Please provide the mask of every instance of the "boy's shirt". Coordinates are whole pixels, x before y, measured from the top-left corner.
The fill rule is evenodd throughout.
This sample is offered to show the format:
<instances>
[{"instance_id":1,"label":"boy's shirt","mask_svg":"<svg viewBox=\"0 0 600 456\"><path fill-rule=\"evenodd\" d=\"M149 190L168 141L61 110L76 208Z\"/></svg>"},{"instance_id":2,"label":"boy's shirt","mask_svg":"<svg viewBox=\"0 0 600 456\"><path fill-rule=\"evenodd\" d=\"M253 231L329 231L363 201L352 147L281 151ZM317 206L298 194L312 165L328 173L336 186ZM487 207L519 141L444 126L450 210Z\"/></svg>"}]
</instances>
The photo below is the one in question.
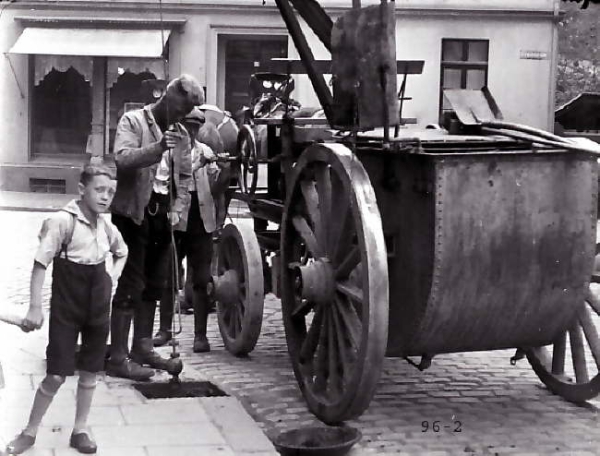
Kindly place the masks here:
<instances>
[{"instance_id":1,"label":"boy's shirt","mask_svg":"<svg viewBox=\"0 0 600 456\"><path fill-rule=\"evenodd\" d=\"M45 220L39 234L40 243L34 259L46 268L61 251L64 243L69 242L66 250L69 261L80 264L91 265L102 263L110 254L117 257L127 256L128 250L120 232L112 222L103 216L98 217L97 225L94 229L79 207L76 200L72 200L63 208ZM72 236L69 243L70 232ZM60 256L65 257L64 253Z\"/></svg>"}]
</instances>

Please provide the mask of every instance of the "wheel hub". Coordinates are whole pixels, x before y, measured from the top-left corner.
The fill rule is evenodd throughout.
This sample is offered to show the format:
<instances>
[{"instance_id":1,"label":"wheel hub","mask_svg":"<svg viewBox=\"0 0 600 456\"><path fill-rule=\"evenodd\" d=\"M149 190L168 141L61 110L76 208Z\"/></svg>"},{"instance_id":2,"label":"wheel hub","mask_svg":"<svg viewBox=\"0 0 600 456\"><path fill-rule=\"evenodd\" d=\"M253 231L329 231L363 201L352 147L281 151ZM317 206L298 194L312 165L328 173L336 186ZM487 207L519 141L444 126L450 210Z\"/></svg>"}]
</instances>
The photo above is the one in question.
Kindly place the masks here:
<instances>
[{"instance_id":1,"label":"wheel hub","mask_svg":"<svg viewBox=\"0 0 600 456\"><path fill-rule=\"evenodd\" d=\"M295 267L295 281L296 293L303 299L319 304L324 304L333 301L336 289L332 265L328 259L322 258L305 265L300 265Z\"/></svg>"},{"instance_id":2,"label":"wheel hub","mask_svg":"<svg viewBox=\"0 0 600 456\"><path fill-rule=\"evenodd\" d=\"M240 290L238 272L232 269L228 269L221 276L213 277L212 280L213 284L212 292L216 300L223 305L233 305L240 301Z\"/></svg>"}]
</instances>

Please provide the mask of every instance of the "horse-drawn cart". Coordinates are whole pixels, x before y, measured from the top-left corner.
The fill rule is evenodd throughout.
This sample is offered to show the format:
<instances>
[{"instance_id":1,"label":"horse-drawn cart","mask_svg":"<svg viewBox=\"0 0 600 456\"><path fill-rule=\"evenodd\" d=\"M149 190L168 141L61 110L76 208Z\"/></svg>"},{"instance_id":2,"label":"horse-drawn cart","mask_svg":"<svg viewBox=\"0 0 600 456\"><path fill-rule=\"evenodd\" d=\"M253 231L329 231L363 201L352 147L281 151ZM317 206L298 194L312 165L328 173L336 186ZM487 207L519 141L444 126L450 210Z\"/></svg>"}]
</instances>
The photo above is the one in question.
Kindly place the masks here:
<instances>
[{"instance_id":1,"label":"horse-drawn cart","mask_svg":"<svg viewBox=\"0 0 600 456\"><path fill-rule=\"evenodd\" d=\"M456 134L440 128L416 129L404 127L398 103L394 35L393 3L360 8L357 1L351 11L334 24L314 0L276 0L327 117L327 121L289 117L261 120L269 128L267 157L258 158L251 134L240 141L241 174L246 184L237 197L247 202L254 219L254 231L227 225L219 245L219 275L214 278L220 328L229 351L239 355L252 351L260 333L266 267L270 269L274 291L280 296L288 348L296 378L312 413L329 424L359 416L368 406L376 388L385 356L404 357L423 370L436 354L517 348L515 359L526 356L541 380L554 392L571 401L586 401L600 392L600 344L596 330L600 304L589 290L595 255L597 181L596 151L530 128L483 119L477 106L468 107L476 125L468 125L459 94L453 93L459 126ZM333 97L310 51L290 2L332 53ZM262 193L249 184L262 165L268 169L267 187ZM409 357L421 357L418 365Z\"/></svg>"}]
</instances>

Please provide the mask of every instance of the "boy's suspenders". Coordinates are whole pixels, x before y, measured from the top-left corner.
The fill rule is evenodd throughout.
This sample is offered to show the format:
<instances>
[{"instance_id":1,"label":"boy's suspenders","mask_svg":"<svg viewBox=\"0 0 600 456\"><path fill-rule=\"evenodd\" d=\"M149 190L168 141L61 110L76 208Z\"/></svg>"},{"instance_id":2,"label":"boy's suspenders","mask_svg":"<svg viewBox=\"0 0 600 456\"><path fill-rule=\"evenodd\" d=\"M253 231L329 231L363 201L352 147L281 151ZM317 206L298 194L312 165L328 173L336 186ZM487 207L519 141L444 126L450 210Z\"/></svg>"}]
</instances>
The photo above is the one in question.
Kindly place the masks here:
<instances>
[{"instance_id":1,"label":"boy's suspenders","mask_svg":"<svg viewBox=\"0 0 600 456\"><path fill-rule=\"evenodd\" d=\"M68 260L67 248L70 243L72 239L75 227L76 219L76 218L75 214L70 213L71 217L70 219L71 221L67 234L67 235L63 240L61 247L61 249L57 257L61 257L59 256L64 253L64 258Z\"/></svg>"},{"instance_id":2,"label":"boy's suspenders","mask_svg":"<svg viewBox=\"0 0 600 456\"><path fill-rule=\"evenodd\" d=\"M64 252L64 258L68 260L67 248L72 240L73 235L75 227L76 219L76 214L70 213L71 217L71 221L67 235L63 241L61 247L61 249L58 254L58 258ZM108 228L108 224L103 221L105 232L110 243L110 232Z\"/></svg>"}]
</instances>

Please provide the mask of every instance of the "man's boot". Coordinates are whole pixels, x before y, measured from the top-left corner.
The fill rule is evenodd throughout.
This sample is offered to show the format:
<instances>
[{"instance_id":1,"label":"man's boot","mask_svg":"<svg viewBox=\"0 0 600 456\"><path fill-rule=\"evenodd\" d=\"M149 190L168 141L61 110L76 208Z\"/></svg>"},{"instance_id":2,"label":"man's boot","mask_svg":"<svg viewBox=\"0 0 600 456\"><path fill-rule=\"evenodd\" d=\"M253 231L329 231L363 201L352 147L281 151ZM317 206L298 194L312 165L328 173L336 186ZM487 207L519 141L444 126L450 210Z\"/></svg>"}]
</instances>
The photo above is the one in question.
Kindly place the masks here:
<instances>
[{"instance_id":1,"label":"man's boot","mask_svg":"<svg viewBox=\"0 0 600 456\"><path fill-rule=\"evenodd\" d=\"M152 338L152 333L154 322L154 316L156 309L156 301L144 301L136 311L134 318L134 333L133 344L131 352L131 359L141 365L146 365L155 369L166 370L169 364L168 358L163 358L154 350L154 346Z\"/></svg>"},{"instance_id":2,"label":"man's boot","mask_svg":"<svg viewBox=\"0 0 600 456\"><path fill-rule=\"evenodd\" d=\"M208 316L210 303L209 300L208 295L204 286L203 285L199 291L195 290L194 299L194 331L195 335L193 345L193 352L197 353L210 352L210 345L206 337Z\"/></svg>"},{"instance_id":3,"label":"man's boot","mask_svg":"<svg viewBox=\"0 0 600 456\"><path fill-rule=\"evenodd\" d=\"M172 340L172 333L173 307L173 298L171 289L166 289L161 299L159 308L160 320L159 329L153 339L153 345L156 347L162 346Z\"/></svg>"},{"instance_id":4,"label":"man's boot","mask_svg":"<svg viewBox=\"0 0 600 456\"><path fill-rule=\"evenodd\" d=\"M111 342L110 355L106 363L106 373L111 376L125 378L137 381L147 381L155 374L154 370L149 368L144 367L134 362L129 358L128 349L128 339L132 316L131 311L113 308L111 318Z\"/></svg>"},{"instance_id":5,"label":"man's boot","mask_svg":"<svg viewBox=\"0 0 600 456\"><path fill-rule=\"evenodd\" d=\"M137 343L132 350L131 355L132 359L141 365L146 365L155 369L162 370L168 370L169 364L169 358L164 358L154 350L153 340L150 338L141 338Z\"/></svg>"},{"instance_id":6,"label":"man's boot","mask_svg":"<svg viewBox=\"0 0 600 456\"><path fill-rule=\"evenodd\" d=\"M164 292L160 302L159 311L159 329L156 333L153 339L153 343L155 347L163 346L168 343L171 345L178 345L177 341L172 338L172 328L174 312L174 299L180 300L180 296L173 296L173 290L168 286L164 291Z\"/></svg>"}]
</instances>

